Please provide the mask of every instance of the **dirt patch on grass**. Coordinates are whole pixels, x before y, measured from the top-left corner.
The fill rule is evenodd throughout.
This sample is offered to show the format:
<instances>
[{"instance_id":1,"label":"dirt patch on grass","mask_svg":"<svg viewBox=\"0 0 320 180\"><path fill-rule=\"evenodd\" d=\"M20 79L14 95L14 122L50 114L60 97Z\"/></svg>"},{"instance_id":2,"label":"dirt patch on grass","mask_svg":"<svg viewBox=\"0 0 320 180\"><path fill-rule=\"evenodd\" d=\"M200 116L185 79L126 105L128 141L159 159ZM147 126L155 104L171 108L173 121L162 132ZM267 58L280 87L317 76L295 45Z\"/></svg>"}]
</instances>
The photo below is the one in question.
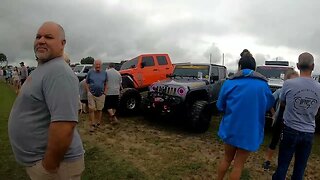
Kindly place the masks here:
<instances>
[{"instance_id":1,"label":"dirt patch on grass","mask_svg":"<svg viewBox=\"0 0 320 180\"><path fill-rule=\"evenodd\" d=\"M108 123L107 118L104 118L104 124L93 133L89 133L87 119L87 115L81 115L81 121L79 125L79 130L83 139L86 144L93 145L105 150L113 152L115 156L122 158L131 163L137 169L145 175L147 179L215 179L217 165L223 155L223 144L216 135L220 117L214 117L209 131L203 134L195 134L189 133L184 129L179 127L179 125L168 122L150 122L139 116L133 117L120 117L120 124L113 126ZM270 179L275 167L276 159L274 159L273 168L269 171L262 171L262 163L264 159L264 151L267 146L263 145L258 152L252 154L248 160L242 179ZM307 169L305 179L317 179L320 175L320 168L318 167L320 160L319 155L319 151L315 150L310 158ZM269 136L267 133L265 141L269 142ZM319 144L315 144L315 148L319 148ZM315 141L320 141L318 136ZM293 172L291 166L289 172Z\"/></svg>"}]
</instances>

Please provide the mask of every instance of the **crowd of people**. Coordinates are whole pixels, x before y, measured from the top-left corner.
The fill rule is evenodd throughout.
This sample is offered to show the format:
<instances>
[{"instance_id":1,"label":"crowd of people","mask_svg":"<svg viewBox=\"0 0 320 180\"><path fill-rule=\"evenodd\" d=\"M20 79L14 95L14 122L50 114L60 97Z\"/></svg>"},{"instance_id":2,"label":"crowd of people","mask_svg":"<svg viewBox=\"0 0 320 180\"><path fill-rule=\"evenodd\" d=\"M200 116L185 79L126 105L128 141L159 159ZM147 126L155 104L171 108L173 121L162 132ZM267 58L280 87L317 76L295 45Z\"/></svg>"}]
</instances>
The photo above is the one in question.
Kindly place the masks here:
<instances>
[{"instance_id":1,"label":"crowd of people","mask_svg":"<svg viewBox=\"0 0 320 180\"><path fill-rule=\"evenodd\" d=\"M225 82L220 92L217 104L218 109L224 114L220 125L218 135L223 140L225 152L217 171L217 179L222 180L232 162L234 163L228 179L240 179L245 163L251 152L257 151L263 141L265 121L265 115L267 111L275 112L274 116L273 135L272 140L266 154L266 160L263 164L263 168L266 170L270 169L270 164L273 153L280 140L277 168L272 177L275 180L282 180L286 179L288 168L293 156L295 156L294 168L290 179L303 180L305 170L312 146L315 129L315 117L320 106L320 84L311 77L311 74L314 69L314 57L308 52L302 53L298 58L297 68L299 69L300 73L291 70L286 73L285 81L282 88L272 94L265 77L255 71L256 67L256 63L250 52L245 49L242 53L238 64L239 70L236 74ZM278 104L275 111L273 107L277 98Z\"/></svg>"},{"instance_id":2,"label":"crowd of people","mask_svg":"<svg viewBox=\"0 0 320 180\"><path fill-rule=\"evenodd\" d=\"M17 66L13 67L0 67L0 80L5 82L14 86L16 94L17 93L19 93L20 88L30 73L31 73L32 69L27 66L25 66L24 62L20 62L20 67L18 68Z\"/></svg>"},{"instance_id":3,"label":"crowd of people","mask_svg":"<svg viewBox=\"0 0 320 180\"><path fill-rule=\"evenodd\" d=\"M119 122L115 115L118 104L121 86L121 76L114 68L112 63L107 70L101 69L101 60L97 59L94 62L94 67L80 83L68 64L63 50L66 44L65 32L62 26L54 22L45 22L38 30L34 43L34 51L39 66L30 74L20 72L25 69L22 62L20 71L14 67L13 80L22 84L20 92L17 97L10 113L8 128L11 145L17 162L25 166L27 173L32 180L61 179L81 179L81 175L85 168L84 161L84 150L81 138L76 127L79 119L79 109L85 113L89 112L89 131L93 132L101 125L102 109L106 107L112 125ZM274 134L263 167L269 169L271 158L277 144L280 140L278 160L278 165L272 179L279 180L284 180L293 155L295 155L295 161L292 179L303 179L304 173L310 153L315 129L315 116L320 105L320 85L310 77L314 67L314 57L309 53L302 53L298 58L297 67L301 73L287 72L285 81L282 89L273 94L268 86L267 79L255 71L256 67L255 59L249 51L245 49L242 53L238 65L238 72L224 82L218 98L217 107L223 114L218 134L224 143L224 155L217 169L217 179L222 180L233 161L233 166L228 179L240 179L246 161L251 153L259 149L264 137L265 113L270 110L275 113ZM272 111L277 98L279 105Z\"/></svg>"}]
</instances>

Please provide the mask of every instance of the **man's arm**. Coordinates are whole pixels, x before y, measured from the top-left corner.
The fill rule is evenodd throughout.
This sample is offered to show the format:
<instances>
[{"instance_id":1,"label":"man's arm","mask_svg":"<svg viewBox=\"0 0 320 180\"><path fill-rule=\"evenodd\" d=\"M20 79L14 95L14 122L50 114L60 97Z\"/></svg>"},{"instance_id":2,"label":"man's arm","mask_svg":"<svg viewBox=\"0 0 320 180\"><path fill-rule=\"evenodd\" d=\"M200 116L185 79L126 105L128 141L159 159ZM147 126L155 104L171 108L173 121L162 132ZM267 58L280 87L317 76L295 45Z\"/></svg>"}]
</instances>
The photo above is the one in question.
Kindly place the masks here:
<instances>
[{"instance_id":1,"label":"man's arm","mask_svg":"<svg viewBox=\"0 0 320 180\"><path fill-rule=\"evenodd\" d=\"M89 84L86 82L85 81L85 86L87 93L90 92L89 88Z\"/></svg>"},{"instance_id":2,"label":"man's arm","mask_svg":"<svg viewBox=\"0 0 320 180\"><path fill-rule=\"evenodd\" d=\"M108 89L107 82L105 82L104 91L105 96L106 94Z\"/></svg>"},{"instance_id":3,"label":"man's arm","mask_svg":"<svg viewBox=\"0 0 320 180\"><path fill-rule=\"evenodd\" d=\"M107 84L108 80L108 76L106 72L106 76L105 79L106 77L104 88L104 94L106 95L108 87Z\"/></svg>"},{"instance_id":4,"label":"man's arm","mask_svg":"<svg viewBox=\"0 0 320 180\"><path fill-rule=\"evenodd\" d=\"M63 160L64 156L68 149L72 141L74 130L75 127L77 123L76 122L68 121L55 121L50 124L49 128L48 137L48 142L47 147L42 164L43 164L43 166L48 172L52 172L52 173L56 172L59 166L61 161Z\"/></svg>"},{"instance_id":5,"label":"man's arm","mask_svg":"<svg viewBox=\"0 0 320 180\"><path fill-rule=\"evenodd\" d=\"M286 106L285 102L282 101L280 104L280 106L276 121L280 121L278 122L282 121L284 112L285 110L285 104Z\"/></svg>"}]
</instances>

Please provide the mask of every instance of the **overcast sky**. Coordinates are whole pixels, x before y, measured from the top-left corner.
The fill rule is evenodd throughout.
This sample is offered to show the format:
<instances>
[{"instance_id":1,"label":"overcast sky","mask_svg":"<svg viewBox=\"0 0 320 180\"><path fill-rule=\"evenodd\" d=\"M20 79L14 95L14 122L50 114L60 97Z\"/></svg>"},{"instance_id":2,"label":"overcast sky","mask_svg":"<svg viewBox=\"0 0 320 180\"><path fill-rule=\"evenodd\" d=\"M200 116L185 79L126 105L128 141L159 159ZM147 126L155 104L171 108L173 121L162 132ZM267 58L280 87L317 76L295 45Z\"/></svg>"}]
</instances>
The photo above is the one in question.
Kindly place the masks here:
<instances>
[{"instance_id":1,"label":"overcast sky","mask_svg":"<svg viewBox=\"0 0 320 180\"><path fill-rule=\"evenodd\" d=\"M0 4L0 52L6 54L10 64L17 65L18 62L23 61L28 65L35 65L33 46L36 31L44 21L55 21L65 28L67 43L65 51L69 54L72 62L78 62L81 58L89 56L102 59L104 61L119 61L133 58L141 53L169 53L173 62L209 62L209 54L212 53L212 62L221 64L223 52L225 59L225 65L230 69L235 69L238 61L240 52L245 48L249 49L256 59L258 65L262 65L266 59L285 59L291 61L291 66L295 63L299 54L306 51L311 52L317 60L320 54L320 10L320 1L314 0L304 1L300 0L201 0L85 0L2 0ZM320 66L320 63L316 62L317 70Z\"/></svg>"}]
</instances>

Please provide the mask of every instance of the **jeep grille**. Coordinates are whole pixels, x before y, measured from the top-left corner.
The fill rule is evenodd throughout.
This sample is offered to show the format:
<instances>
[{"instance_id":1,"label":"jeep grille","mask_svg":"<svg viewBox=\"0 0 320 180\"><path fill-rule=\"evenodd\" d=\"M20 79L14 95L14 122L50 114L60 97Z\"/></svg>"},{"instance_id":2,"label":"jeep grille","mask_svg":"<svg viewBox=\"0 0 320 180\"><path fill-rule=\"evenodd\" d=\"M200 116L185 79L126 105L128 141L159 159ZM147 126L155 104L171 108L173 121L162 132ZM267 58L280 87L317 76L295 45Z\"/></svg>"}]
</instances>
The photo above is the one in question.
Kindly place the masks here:
<instances>
[{"instance_id":1,"label":"jeep grille","mask_svg":"<svg viewBox=\"0 0 320 180\"><path fill-rule=\"evenodd\" d=\"M269 86L272 92L274 92L278 89L282 87L274 86Z\"/></svg>"},{"instance_id":2,"label":"jeep grille","mask_svg":"<svg viewBox=\"0 0 320 180\"><path fill-rule=\"evenodd\" d=\"M163 86L159 86L155 88L155 92L161 93L169 95L175 95L177 88L173 87Z\"/></svg>"}]
</instances>

